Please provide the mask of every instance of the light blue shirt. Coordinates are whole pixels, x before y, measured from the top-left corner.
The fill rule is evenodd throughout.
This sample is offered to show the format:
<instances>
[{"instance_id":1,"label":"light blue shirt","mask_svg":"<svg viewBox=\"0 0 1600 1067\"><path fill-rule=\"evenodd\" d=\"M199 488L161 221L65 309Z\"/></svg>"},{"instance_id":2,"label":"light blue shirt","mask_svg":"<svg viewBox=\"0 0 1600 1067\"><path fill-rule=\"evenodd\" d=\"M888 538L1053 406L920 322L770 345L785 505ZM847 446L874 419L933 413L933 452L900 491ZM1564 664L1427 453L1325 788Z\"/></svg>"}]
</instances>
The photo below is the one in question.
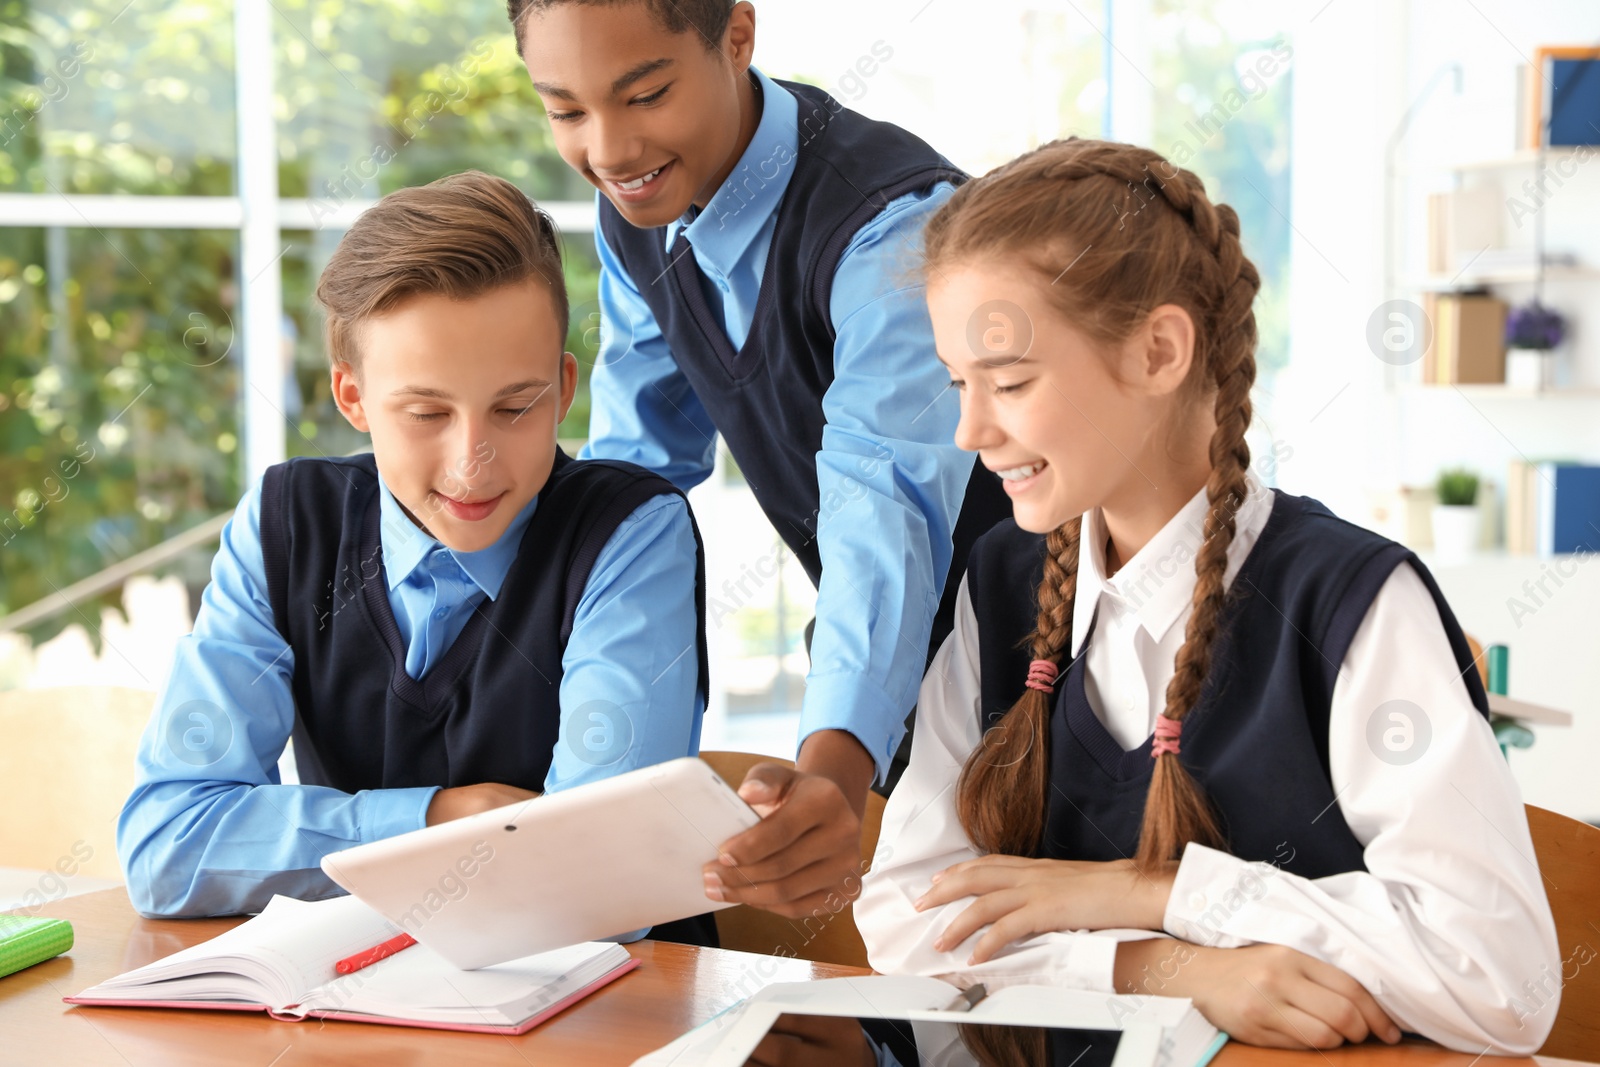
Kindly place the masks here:
<instances>
[{"instance_id":1,"label":"light blue shirt","mask_svg":"<svg viewBox=\"0 0 1600 1067\"><path fill-rule=\"evenodd\" d=\"M846 729L871 753L883 781L924 671L933 620L952 558L952 533L976 457L953 444L960 406L937 359L920 273L923 225L954 191L948 182L892 200L853 236L839 262L830 299L835 377L822 400L825 428L816 461L820 506L816 535L823 568L798 741L821 729ZM658 472L685 490L705 480L714 468L716 427L680 369L638 287L653 280L630 278L597 227L603 346L591 382L591 438L580 455L628 460ZM715 289L725 330L735 349L743 347L753 319L777 217L799 147L798 100L752 67L761 89L762 115L748 149L706 208L666 226L665 248L683 232L700 268ZM708 616L732 609L723 590L708 588Z\"/></svg>"},{"instance_id":2,"label":"light blue shirt","mask_svg":"<svg viewBox=\"0 0 1600 1067\"><path fill-rule=\"evenodd\" d=\"M364 790L352 795L326 786L282 784L277 764L294 727L294 654L273 623L260 540L261 485L256 483L225 527L193 632L180 640L172 671L138 751L135 787L118 821L118 846L134 907L144 915L199 916L259 911L275 892L310 900L340 892L318 867L324 854L421 828L437 787ZM597 727L564 715L544 789L553 792L697 752L704 702L697 694L699 618L695 603L695 540L688 508L680 497L661 494L640 505L613 533L592 568L564 655L559 705L570 712L596 700L623 709L633 738L619 753L588 759L585 733ZM380 538L389 602L406 645L405 672L420 679L436 664L480 604L497 597L538 501L531 501L494 544L478 552L456 552L433 539L407 517L380 478Z\"/></svg>"}]
</instances>

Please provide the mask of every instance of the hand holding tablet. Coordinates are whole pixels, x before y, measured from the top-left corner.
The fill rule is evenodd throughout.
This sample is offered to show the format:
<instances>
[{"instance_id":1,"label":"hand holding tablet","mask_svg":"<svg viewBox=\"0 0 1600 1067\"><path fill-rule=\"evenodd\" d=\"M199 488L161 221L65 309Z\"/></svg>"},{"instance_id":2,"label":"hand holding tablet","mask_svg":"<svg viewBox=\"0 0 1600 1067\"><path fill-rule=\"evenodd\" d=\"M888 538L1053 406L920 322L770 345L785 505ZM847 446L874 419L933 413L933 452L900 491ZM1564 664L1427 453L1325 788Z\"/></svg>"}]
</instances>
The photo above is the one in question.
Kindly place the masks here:
<instances>
[{"instance_id":1,"label":"hand holding tablet","mask_svg":"<svg viewBox=\"0 0 1600 1067\"><path fill-rule=\"evenodd\" d=\"M473 969L580 942L601 939L727 907L706 898L701 868L717 859L719 844L759 823L759 817L704 761L687 757L334 853L323 858L322 869L336 882L457 967Z\"/></svg>"}]
</instances>

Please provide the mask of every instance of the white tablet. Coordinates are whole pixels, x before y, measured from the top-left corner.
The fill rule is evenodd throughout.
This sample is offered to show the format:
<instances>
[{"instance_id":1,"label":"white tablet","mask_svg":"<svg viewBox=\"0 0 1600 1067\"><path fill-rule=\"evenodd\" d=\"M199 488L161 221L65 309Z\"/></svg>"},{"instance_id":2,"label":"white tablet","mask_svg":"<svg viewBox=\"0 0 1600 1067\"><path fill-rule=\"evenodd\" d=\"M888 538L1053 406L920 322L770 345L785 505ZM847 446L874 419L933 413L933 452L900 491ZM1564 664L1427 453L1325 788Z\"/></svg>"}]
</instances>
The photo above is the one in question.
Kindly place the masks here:
<instances>
[{"instance_id":1,"label":"white tablet","mask_svg":"<svg viewBox=\"0 0 1600 1067\"><path fill-rule=\"evenodd\" d=\"M866 1063L886 1067L1156 1067L1163 1046L1160 1027L1132 1023L1120 1029L1089 1029L1056 1024L1028 1026L968 1020L956 1013L918 1013L918 1017L876 1013L866 1006L858 1015L819 1014L789 1009L774 1016L767 1012L749 1012L739 1021L746 1031L729 1035L704 1062L705 1067L756 1067L776 1063L830 1067L840 1064ZM1175 1067L1204 1067L1215 1051L1206 1048L1198 1059L1170 1055L1158 1062Z\"/></svg>"},{"instance_id":2,"label":"white tablet","mask_svg":"<svg viewBox=\"0 0 1600 1067\"><path fill-rule=\"evenodd\" d=\"M585 941L601 939L727 907L705 897L702 867L718 857L718 845L759 822L759 817L703 760L687 757L618 775L612 778L330 854L322 859L322 869L337 883L459 968L478 968Z\"/></svg>"},{"instance_id":3,"label":"white tablet","mask_svg":"<svg viewBox=\"0 0 1600 1067\"><path fill-rule=\"evenodd\" d=\"M766 985L692 1045L678 1045L673 1063L695 1062L706 1067L750 1067L770 1063L827 1065L857 1063L888 1067L1204 1067L1227 1040L1187 999L1109 994L1032 983L1007 985L990 994L979 984L962 991L928 976L870 976Z\"/></svg>"}]
</instances>

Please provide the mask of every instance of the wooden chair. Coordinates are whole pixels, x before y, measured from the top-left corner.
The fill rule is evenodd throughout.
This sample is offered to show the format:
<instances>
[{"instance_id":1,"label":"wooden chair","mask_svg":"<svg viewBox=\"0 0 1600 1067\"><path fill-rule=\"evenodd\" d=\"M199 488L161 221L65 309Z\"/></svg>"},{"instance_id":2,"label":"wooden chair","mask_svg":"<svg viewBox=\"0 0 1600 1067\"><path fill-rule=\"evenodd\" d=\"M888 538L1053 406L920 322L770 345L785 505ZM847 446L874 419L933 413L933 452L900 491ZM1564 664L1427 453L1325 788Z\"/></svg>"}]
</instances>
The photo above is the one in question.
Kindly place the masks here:
<instances>
[{"instance_id":1,"label":"wooden chair","mask_svg":"<svg viewBox=\"0 0 1600 1067\"><path fill-rule=\"evenodd\" d=\"M0 855L0 866L41 869L121 881L122 874L115 847L115 822L133 786L135 753L155 700L154 692L126 688L86 686L0 692Z\"/></svg>"},{"instance_id":2,"label":"wooden chair","mask_svg":"<svg viewBox=\"0 0 1600 1067\"><path fill-rule=\"evenodd\" d=\"M834 915L824 911L806 919L792 920L744 904L715 912L719 938L722 948L766 954L781 955L817 962L869 967L865 947L853 921L853 910L849 905ZM750 753L715 751L700 753L700 757L736 790L750 768L758 763L772 762L791 767L792 761ZM869 791L862 826L861 855L864 870L869 863L877 846L886 798Z\"/></svg>"},{"instance_id":3,"label":"wooden chair","mask_svg":"<svg viewBox=\"0 0 1600 1067\"><path fill-rule=\"evenodd\" d=\"M1600 828L1530 805L1526 807L1534 849L1555 921L1563 973L1560 1005L1554 1028L1539 1053L1543 1056L1588 1060L1600 1052L1600 928ZM1536 987L1540 984L1540 976L1529 976ZM1512 994L1524 998L1522 990Z\"/></svg>"}]
</instances>

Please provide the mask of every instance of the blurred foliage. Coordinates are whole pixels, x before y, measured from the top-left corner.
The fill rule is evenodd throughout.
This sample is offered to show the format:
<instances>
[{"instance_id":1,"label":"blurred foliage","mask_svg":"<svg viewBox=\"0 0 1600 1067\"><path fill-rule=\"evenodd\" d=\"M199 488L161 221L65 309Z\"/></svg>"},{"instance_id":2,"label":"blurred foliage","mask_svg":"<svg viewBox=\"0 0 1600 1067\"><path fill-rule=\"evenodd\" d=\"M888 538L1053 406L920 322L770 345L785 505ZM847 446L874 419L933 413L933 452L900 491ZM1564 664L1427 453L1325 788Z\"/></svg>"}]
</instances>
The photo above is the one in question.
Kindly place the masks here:
<instances>
[{"instance_id":1,"label":"blurred foliage","mask_svg":"<svg viewBox=\"0 0 1600 1067\"><path fill-rule=\"evenodd\" d=\"M158 7L119 0L0 0L0 191L206 195L233 194L236 129L234 119L232 5L212 0L197 0Z\"/></svg>"},{"instance_id":2,"label":"blurred foliage","mask_svg":"<svg viewBox=\"0 0 1600 1067\"><path fill-rule=\"evenodd\" d=\"M165 229L109 231L86 225L67 228L0 228L0 613L13 610L233 506L241 492L241 354L232 342L241 276L236 232ZM558 158L533 89L516 55L499 0L274 0L275 116L280 196L307 200L313 228L283 233L284 356L292 372L282 400L290 455L343 453L363 444L332 407L313 286L340 235L332 219L340 207L471 167L503 175L541 200L588 200L594 191ZM0 0L0 192L230 196L236 191L232 5L220 1ZM1246 249L1266 279L1258 310L1263 374L1281 365L1287 350L1289 73L1229 111L1221 130L1202 142L1187 125L1242 88L1241 57L1275 44L1275 26L1234 34L1221 30L1223 0L1153 0L1154 146L1168 154L1184 139L1196 149L1188 165L1241 214ZM568 345L582 365L579 396L562 430L567 439L587 435L588 381L597 348L596 262L588 233L566 241L573 319ZM1078 45L1044 45L1025 62L1062 63L1072 72L1056 108L1064 132L1097 133L1099 65ZM41 639L75 618L97 618L97 606L87 605L34 632ZM202 553L179 570L196 591L206 578ZM1049 42L1050 16L1039 16L1040 39Z\"/></svg>"},{"instance_id":3,"label":"blurred foliage","mask_svg":"<svg viewBox=\"0 0 1600 1067\"><path fill-rule=\"evenodd\" d=\"M1455 468L1441 471L1436 482L1436 490L1439 504L1443 506L1475 506L1479 493L1479 477L1467 468Z\"/></svg>"},{"instance_id":4,"label":"blurred foliage","mask_svg":"<svg viewBox=\"0 0 1600 1067\"><path fill-rule=\"evenodd\" d=\"M241 353L232 343L241 276L237 233L173 229L110 231L88 225L68 228L0 228L0 612L12 611L234 506L241 493ZM280 196L309 199L313 225L321 226L341 206L472 167L503 175L540 200L589 199L594 191L559 159L497 0L459 5L437 0L274 0L275 90ZM228 196L236 194L232 5L215 0L129 5L123 0L0 0L0 192ZM283 233L284 354L293 370L282 401L290 455L344 453L364 444L332 407L313 287L340 234L330 220L322 229ZM597 266L587 233L567 240L573 323L568 345L584 365L579 397L562 429L565 438L586 436ZM34 630L36 641L119 602L115 592ZM205 553L194 553L176 569L196 592L206 581Z\"/></svg>"},{"instance_id":5,"label":"blurred foliage","mask_svg":"<svg viewBox=\"0 0 1600 1067\"><path fill-rule=\"evenodd\" d=\"M276 4L275 32L278 55L275 115L277 121L280 196L311 198L325 207L356 197L374 197L470 167L496 172L543 200L588 200L594 190L555 153L547 120L511 38L502 3L459 4L433 0L288 0Z\"/></svg>"},{"instance_id":6,"label":"blurred foliage","mask_svg":"<svg viewBox=\"0 0 1600 1067\"><path fill-rule=\"evenodd\" d=\"M70 230L0 229L0 545L0 611L18 608L227 508L239 495L235 406L239 388L237 366L225 355L233 342L225 285L237 236L232 233L165 230L104 231L77 227ZM68 612L39 634L50 633L78 617ZM85 608L87 619L98 620L98 610Z\"/></svg>"},{"instance_id":7,"label":"blurred foliage","mask_svg":"<svg viewBox=\"0 0 1600 1067\"><path fill-rule=\"evenodd\" d=\"M1260 340L1257 352L1258 378L1268 379L1287 364L1289 340L1290 194L1290 123L1292 92L1293 44L1270 4L1248 7L1258 24L1250 27L1240 18L1247 8L1231 0L1152 0L1152 78L1153 83L1152 148L1203 178L1213 201L1229 203L1240 216L1242 248L1261 273L1263 285L1255 307Z\"/></svg>"}]
</instances>

